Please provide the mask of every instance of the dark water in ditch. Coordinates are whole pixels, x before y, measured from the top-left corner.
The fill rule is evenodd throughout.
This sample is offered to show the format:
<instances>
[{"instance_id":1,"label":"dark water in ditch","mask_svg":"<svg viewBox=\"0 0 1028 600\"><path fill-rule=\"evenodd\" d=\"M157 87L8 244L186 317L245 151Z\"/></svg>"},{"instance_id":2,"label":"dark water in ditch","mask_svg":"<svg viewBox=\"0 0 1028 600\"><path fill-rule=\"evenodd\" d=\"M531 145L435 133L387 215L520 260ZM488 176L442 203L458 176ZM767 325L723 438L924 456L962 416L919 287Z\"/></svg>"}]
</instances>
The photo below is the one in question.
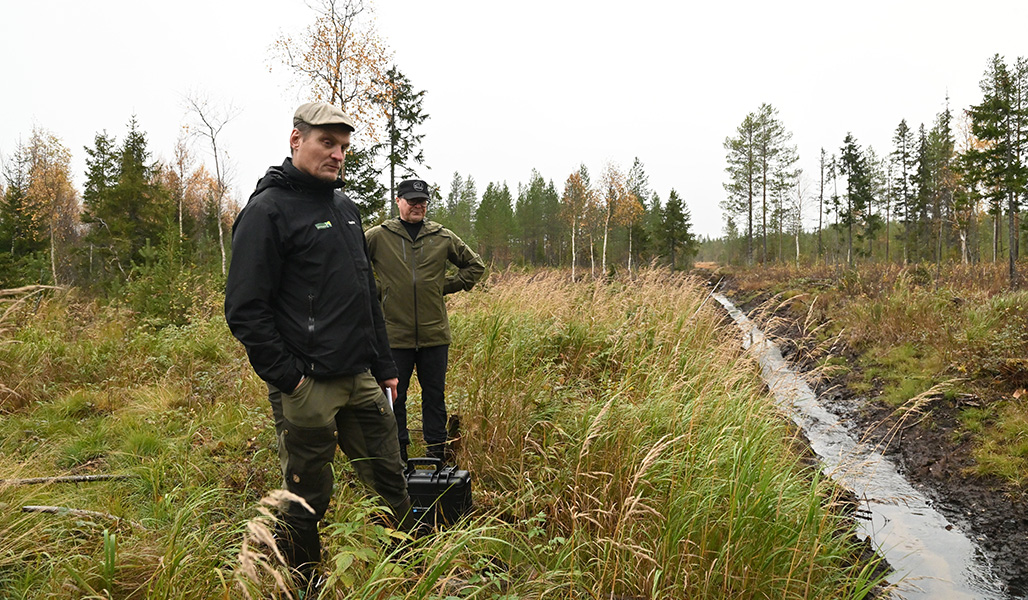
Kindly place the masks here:
<instances>
[{"instance_id":1,"label":"dark water in ditch","mask_svg":"<svg viewBox=\"0 0 1028 600\"><path fill-rule=\"evenodd\" d=\"M791 370L775 345L767 340L762 331L723 295L715 293L713 297L724 306L743 332L743 346L753 352L761 367L763 378L781 406L804 432L822 463L824 472L856 495L872 518L858 521L861 532L870 538L880 555L884 556L895 571L888 579L895 587L894 596L910 600L979 600L1006 599L999 582L993 575L985 556L963 532L934 509L927 498L908 483L899 473L895 464L875 449L856 440L836 415L823 408L812 390L798 374Z\"/></svg>"}]
</instances>

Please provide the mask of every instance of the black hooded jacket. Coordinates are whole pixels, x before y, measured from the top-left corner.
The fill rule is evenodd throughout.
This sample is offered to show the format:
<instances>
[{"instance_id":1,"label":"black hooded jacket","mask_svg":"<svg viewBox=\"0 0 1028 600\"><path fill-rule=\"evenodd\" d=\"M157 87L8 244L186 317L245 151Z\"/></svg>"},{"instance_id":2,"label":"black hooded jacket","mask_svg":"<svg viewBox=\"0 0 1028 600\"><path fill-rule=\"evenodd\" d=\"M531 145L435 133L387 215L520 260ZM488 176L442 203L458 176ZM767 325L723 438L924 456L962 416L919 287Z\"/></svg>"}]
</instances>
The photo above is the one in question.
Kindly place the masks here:
<instances>
[{"instance_id":1,"label":"black hooded jacket","mask_svg":"<svg viewBox=\"0 0 1028 600\"><path fill-rule=\"evenodd\" d=\"M396 377L363 233L359 212L353 202L340 190L341 181L326 183L295 168L288 157L280 167L270 167L234 223L232 237L232 257L226 285L225 314L232 333L244 346L254 370L265 381L286 392L293 391L304 374L314 379L357 374L369 369L379 382Z\"/></svg>"}]
</instances>

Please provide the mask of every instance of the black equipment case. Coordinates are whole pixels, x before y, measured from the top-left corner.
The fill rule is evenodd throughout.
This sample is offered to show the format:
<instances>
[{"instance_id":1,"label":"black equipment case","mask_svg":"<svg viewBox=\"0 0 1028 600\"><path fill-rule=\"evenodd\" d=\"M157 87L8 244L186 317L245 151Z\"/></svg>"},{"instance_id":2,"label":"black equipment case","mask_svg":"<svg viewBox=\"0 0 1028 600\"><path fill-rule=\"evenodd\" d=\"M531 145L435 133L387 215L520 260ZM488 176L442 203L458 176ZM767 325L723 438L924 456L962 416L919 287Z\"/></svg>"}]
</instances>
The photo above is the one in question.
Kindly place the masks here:
<instances>
[{"instance_id":1,"label":"black equipment case","mask_svg":"<svg viewBox=\"0 0 1028 600\"><path fill-rule=\"evenodd\" d=\"M444 466L442 460L433 458L410 458L408 462L407 483L408 493L411 499L414 513L420 521L433 525L444 524L453 524L472 510L472 489L470 473L466 470L459 470L457 466Z\"/></svg>"}]
</instances>

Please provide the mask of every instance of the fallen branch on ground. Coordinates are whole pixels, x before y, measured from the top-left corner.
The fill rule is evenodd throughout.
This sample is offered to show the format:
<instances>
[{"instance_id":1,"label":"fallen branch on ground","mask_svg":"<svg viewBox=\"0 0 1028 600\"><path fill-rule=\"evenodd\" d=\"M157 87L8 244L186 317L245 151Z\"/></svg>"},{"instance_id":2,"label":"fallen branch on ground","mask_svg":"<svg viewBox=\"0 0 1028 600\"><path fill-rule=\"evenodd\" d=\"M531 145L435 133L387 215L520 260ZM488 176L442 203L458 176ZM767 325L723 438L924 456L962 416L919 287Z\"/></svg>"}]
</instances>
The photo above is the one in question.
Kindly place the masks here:
<instances>
[{"instance_id":1,"label":"fallen branch on ground","mask_svg":"<svg viewBox=\"0 0 1028 600\"><path fill-rule=\"evenodd\" d=\"M75 482L87 482L109 480L129 479L132 475L100 474L97 475L83 475L61 476L44 477L13 479L0 479L0 486L7 485L15 486L20 485Z\"/></svg>"},{"instance_id":2,"label":"fallen branch on ground","mask_svg":"<svg viewBox=\"0 0 1028 600\"><path fill-rule=\"evenodd\" d=\"M27 505L22 507L22 512L36 512L61 515L70 515L79 517L98 518L120 522L124 521L135 527L142 529L146 529L142 524L131 520L122 518L108 513L64 507L54 506L39 506Z\"/></svg>"}]
</instances>

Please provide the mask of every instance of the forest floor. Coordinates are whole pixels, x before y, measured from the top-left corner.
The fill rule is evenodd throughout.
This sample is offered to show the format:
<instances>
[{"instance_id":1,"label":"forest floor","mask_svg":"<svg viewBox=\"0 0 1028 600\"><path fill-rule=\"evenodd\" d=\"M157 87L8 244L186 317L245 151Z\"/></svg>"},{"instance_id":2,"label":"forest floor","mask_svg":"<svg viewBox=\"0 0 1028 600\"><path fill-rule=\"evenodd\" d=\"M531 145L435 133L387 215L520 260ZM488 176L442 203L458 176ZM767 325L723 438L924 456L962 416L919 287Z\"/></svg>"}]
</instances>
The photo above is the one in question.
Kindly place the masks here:
<instances>
[{"instance_id":1,"label":"forest floor","mask_svg":"<svg viewBox=\"0 0 1028 600\"><path fill-rule=\"evenodd\" d=\"M834 350L843 356L851 368L840 374L814 376L812 384L823 406L837 414L857 438L874 445L897 462L903 475L932 501L934 507L978 544L1007 593L1016 598L1028 598L1028 492L1000 478L974 474L974 440L961 429L959 414L973 399L940 397L933 399L925 411L913 419L882 400L880 386L868 392L856 352L843 346ZM783 355L800 372L814 370L817 366L803 350L805 333L797 318L785 310L776 310L768 322L761 324L779 345ZM773 294L767 293L733 295L731 276L722 281L719 289L735 300L746 313L761 308ZM711 278L712 284L722 278L720 274ZM711 274L701 267L700 273Z\"/></svg>"}]
</instances>

